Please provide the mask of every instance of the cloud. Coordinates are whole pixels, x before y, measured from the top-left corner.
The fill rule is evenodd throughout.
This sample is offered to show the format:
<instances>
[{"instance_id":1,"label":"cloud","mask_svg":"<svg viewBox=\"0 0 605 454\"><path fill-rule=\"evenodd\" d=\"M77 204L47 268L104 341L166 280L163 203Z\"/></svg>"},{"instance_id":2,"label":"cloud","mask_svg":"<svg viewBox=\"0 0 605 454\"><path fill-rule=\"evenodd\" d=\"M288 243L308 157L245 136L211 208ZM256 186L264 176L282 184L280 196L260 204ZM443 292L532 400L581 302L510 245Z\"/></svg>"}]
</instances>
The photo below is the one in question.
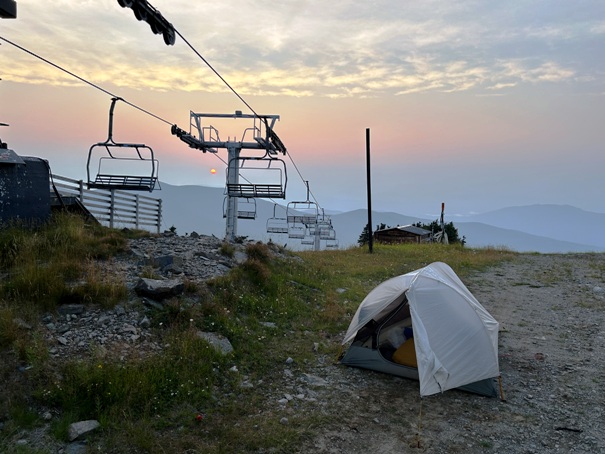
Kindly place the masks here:
<instances>
[{"instance_id":1,"label":"cloud","mask_svg":"<svg viewBox=\"0 0 605 454\"><path fill-rule=\"evenodd\" d=\"M507 8L480 1L449 2L436 0L411 4L384 0L370 4L356 1L344 1L328 8L318 0L268 5L235 0L203 5L182 0L166 1L152 1L228 82L243 94L340 97L361 96L365 97L392 96L431 91L450 92L471 91L484 94L504 89L511 90L523 84L562 83L574 80L588 85L598 83L602 74L592 74L590 56L565 54L569 47L561 46L561 54L552 49L557 43L580 42L605 34L605 23L584 16L577 20L555 8L542 22L527 19L524 2L514 1ZM95 82L144 89L223 92L228 89L180 39L174 47L165 46L161 38L152 34L147 24L137 21L130 10L121 8L114 1L80 2L60 0L32 5L24 2L17 25L12 24L2 30L28 48ZM3 65L3 79L25 83L67 85L75 83L17 52L10 52L11 65ZM0 57L9 53L3 46Z\"/></svg>"}]
</instances>

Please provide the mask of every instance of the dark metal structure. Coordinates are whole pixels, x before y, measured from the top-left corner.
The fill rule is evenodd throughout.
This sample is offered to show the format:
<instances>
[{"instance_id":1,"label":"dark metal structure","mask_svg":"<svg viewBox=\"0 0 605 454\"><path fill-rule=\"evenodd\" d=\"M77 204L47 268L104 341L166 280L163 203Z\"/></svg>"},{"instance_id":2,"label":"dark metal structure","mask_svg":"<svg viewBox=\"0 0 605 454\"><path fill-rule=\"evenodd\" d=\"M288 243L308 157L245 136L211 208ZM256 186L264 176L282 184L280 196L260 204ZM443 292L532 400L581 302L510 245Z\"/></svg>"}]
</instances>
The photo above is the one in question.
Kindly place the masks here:
<instances>
[{"instance_id":1,"label":"dark metal structure","mask_svg":"<svg viewBox=\"0 0 605 454\"><path fill-rule=\"evenodd\" d=\"M147 22L154 34L162 34L166 45L174 45L176 36L175 30L172 24L165 19L160 12L144 0L118 0L119 5L125 8L131 8L137 20Z\"/></svg>"},{"instance_id":2,"label":"dark metal structure","mask_svg":"<svg viewBox=\"0 0 605 454\"><path fill-rule=\"evenodd\" d=\"M50 175L48 162L40 158L20 156L12 150L8 148L6 144L0 141L0 224L5 224L11 222L23 222L27 224L35 224L47 221L51 214L50 191Z\"/></svg>"},{"instance_id":3,"label":"dark metal structure","mask_svg":"<svg viewBox=\"0 0 605 454\"><path fill-rule=\"evenodd\" d=\"M16 1L12 0L0 0L0 18L7 19L13 19L17 17L17 8Z\"/></svg>"}]
</instances>

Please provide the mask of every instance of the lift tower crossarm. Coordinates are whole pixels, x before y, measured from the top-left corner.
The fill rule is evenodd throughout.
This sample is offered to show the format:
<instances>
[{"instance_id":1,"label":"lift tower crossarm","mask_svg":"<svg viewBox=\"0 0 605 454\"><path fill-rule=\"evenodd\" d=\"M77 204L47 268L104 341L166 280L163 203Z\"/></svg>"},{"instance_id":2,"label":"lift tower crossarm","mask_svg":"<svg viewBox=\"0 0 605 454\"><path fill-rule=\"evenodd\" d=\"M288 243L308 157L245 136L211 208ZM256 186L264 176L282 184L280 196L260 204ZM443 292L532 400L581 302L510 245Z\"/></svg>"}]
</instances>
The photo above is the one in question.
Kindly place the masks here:
<instances>
[{"instance_id":1,"label":"lift tower crossarm","mask_svg":"<svg viewBox=\"0 0 605 454\"><path fill-rule=\"evenodd\" d=\"M190 112L191 122L191 128L195 127L198 131L200 138L195 140L199 142L199 147L209 150L219 148L228 148L231 141L221 141L218 137L218 132L211 126L203 127L201 123L201 118L214 118L218 119L225 118L260 120L265 127L265 137L261 133L261 128L255 125L253 129L254 135L254 142L241 140L236 142L240 144L242 149L265 149L269 155L285 154L288 151L273 129L276 122L280 119L280 115L271 115L245 114L237 110L234 114L224 114L202 113ZM210 131L210 137L205 137L205 130ZM182 136L181 140L186 141ZM216 133L215 137L212 132Z\"/></svg>"}]
</instances>

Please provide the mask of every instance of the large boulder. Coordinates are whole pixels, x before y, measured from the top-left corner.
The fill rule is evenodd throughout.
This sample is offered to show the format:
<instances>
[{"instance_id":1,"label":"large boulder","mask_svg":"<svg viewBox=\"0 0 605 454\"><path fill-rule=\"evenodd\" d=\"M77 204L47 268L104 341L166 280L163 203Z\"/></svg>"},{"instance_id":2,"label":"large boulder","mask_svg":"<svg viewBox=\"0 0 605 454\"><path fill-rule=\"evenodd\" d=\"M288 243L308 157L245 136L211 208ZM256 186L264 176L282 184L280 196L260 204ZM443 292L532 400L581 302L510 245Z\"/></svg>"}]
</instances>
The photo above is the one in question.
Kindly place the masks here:
<instances>
[{"instance_id":1,"label":"large boulder","mask_svg":"<svg viewBox=\"0 0 605 454\"><path fill-rule=\"evenodd\" d=\"M144 278L140 278L135 287L135 292L140 296L145 296L158 301L173 297L182 294L184 290L184 283L176 279L168 280L160 280Z\"/></svg>"},{"instance_id":2,"label":"large boulder","mask_svg":"<svg viewBox=\"0 0 605 454\"><path fill-rule=\"evenodd\" d=\"M198 331L197 334L198 337L206 341L215 349L224 355L230 354L234 350L232 345L228 339L220 334L209 332Z\"/></svg>"},{"instance_id":3,"label":"large boulder","mask_svg":"<svg viewBox=\"0 0 605 454\"><path fill-rule=\"evenodd\" d=\"M79 438L84 436L100 427L100 423L95 420L84 420L86 421L81 421L71 424L68 428L68 436L70 441L73 441Z\"/></svg>"}]
</instances>

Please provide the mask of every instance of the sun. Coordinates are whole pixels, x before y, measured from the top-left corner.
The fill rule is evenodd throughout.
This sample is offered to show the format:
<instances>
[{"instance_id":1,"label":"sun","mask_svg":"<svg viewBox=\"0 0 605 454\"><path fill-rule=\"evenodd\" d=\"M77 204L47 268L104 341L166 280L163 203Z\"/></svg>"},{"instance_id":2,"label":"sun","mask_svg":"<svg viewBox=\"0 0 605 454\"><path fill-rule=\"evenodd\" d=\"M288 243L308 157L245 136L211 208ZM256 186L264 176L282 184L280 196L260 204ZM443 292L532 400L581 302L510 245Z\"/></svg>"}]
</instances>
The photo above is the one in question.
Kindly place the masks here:
<instances>
[{"instance_id":1,"label":"sun","mask_svg":"<svg viewBox=\"0 0 605 454\"><path fill-rule=\"evenodd\" d=\"M213 168L210 170L210 173L214 175L215 173L216 175L216 170L217 169Z\"/></svg>"}]
</instances>

